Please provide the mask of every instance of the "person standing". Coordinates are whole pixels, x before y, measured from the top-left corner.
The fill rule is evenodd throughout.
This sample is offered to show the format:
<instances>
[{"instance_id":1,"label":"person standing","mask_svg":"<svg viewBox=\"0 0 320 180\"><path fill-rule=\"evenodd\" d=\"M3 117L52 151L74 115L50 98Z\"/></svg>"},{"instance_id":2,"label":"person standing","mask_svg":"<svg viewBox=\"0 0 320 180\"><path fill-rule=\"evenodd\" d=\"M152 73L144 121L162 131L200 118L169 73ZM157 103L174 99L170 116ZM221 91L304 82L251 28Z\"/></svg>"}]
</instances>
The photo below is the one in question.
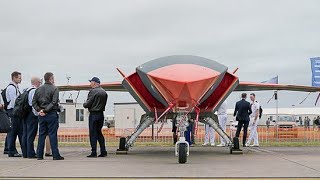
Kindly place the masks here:
<instances>
[{"instance_id":1,"label":"person standing","mask_svg":"<svg viewBox=\"0 0 320 180\"><path fill-rule=\"evenodd\" d=\"M211 125L205 124L205 141L203 145L204 146L210 145L209 144L209 142L211 146L215 146L215 133L214 129L210 126Z\"/></svg>"},{"instance_id":2,"label":"person standing","mask_svg":"<svg viewBox=\"0 0 320 180\"><path fill-rule=\"evenodd\" d=\"M244 147L246 146L245 143L246 143L247 133L248 128L250 120L249 115L252 114L252 109L251 111L250 103L246 101L247 95L248 94L244 93L241 96L242 100L238 101L236 104L234 112L234 117L236 117L236 121L238 121L238 124L236 134L236 138L239 138L242 127L243 127L243 140L242 142Z\"/></svg>"},{"instance_id":3,"label":"person standing","mask_svg":"<svg viewBox=\"0 0 320 180\"><path fill-rule=\"evenodd\" d=\"M96 77L94 77L89 81L92 89L90 91L88 95L87 101L83 104L83 107L88 109L90 113L89 118L89 131L91 150L91 154L86 157L91 158L96 158L97 156L97 141L99 142L101 154L97 157L106 157L107 153L105 143L105 139L102 133L102 129L104 122L104 113L107 101L108 96L106 92L100 85L100 79Z\"/></svg>"},{"instance_id":4,"label":"person standing","mask_svg":"<svg viewBox=\"0 0 320 180\"><path fill-rule=\"evenodd\" d=\"M54 84L54 74L48 71L44 76L45 84L39 87L35 92L34 97L32 103L33 107L39 114L39 137L37 150L37 154L38 160L43 160L45 141L47 135L49 135L51 148L52 150L53 160L64 160L64 157L61 156L59 152L58 145L57 133L59 126L59 119L58 115L59 107L59 92L58 88Z\"/></svg>"},{"instance_id":5,"label":"person standing","mask_svg":"<svg viewBox=\"0 0 320 180\"><path fill-rule=\"evenodd\" d=\"M194 145L195 145L195 134L196 128L195 130L196 124L196 123L194 119L192 119L191 123L190 121L191 133L191 144Z\"/></svg>"},{"instance_id":6,"label":"person standing","mask_svg":"<svg viewBox=\"0 0 320 180\"><path fill-rule=\"evenodd\" d=\"M23 130L22 143L23 153L24 151L23 157L32 159L37 158L36 153L34 149L34 141L36 137L38 129L38 111L37 113L33 107L32 109L32 102L35 92L36 89L40 87L41 83L41 79L37 77L32 77L31 82L31 87L27 88L27 92L29 92L28 97L28 103L30 107L30 111L26 117L23 121Z\"/></svg>"},{"instance_id":7,"label":"person standing","mask_svg":"<svg viewBox=\"0 0 320 180\"><path fill-rule=\"evenodd\" d=\"M305 129L309 128L308 127L308 122L306 121L308 121L307 117L305 117L304 122Z\"/></svg>"},{"instance_id":8,"label":"person standing","mask_svg":"<svg viewBox=\"0 0 320 180\"><path fill-rule=\"evenodd\" d=\"M175 117L172 121L172 126L173 140L173 144L175 145L176 144L178 140L177 129L178 129L176 125L177 121Z\"/></svg>"},{"instance_id":9,"label":"person standing","mask_svg":"<svg viewBox=\"0 0 320 180\"><path fill-rule=\"evenodd\" d=\"M185 135L186 141L190 144L188 145L193 146L192 139L192 125L193 119L189 119L191 120L188 120L188 124L189 124L186 131L185 130Z\"/></svg>"},{"instance_id":10,"label":"person standing","mask_svg":"<svg viewBox=\"0 0 320 180\"><path fill-rule=\"evenodd\" d=\"M22 145L22 140L23 128L22 119L13 116L13 109L15 105L15 102L17 98L21 93L18 86L21 82L22 81L22 77L20 72L15 71L11 74L12 82L7 86L6 91L6 99L8 103L7 110L8 115L11 119L12 126L12 130L8 133L6 140L7 140L7 144L8 150L7 148L8 156L11 157L22 157L22 155L17 152L16 145L16 139L18 135L18 137L20 145ZM23 154L23 148L22 150L21 148L22 152Z\"/></svg>"},{"instance_id":11,"label":"person standing","mask_svg":"<svg viewBox=\"0 0 320 180\"><path fill-rule=\"evenodd\" d=\"M269 117L266 122L267 129L269 130L269 129L271 122Z\"/></svg>"},{"instance_id":12,"label":"person standing","mask_svg":"<svg viewBox=\"0 0 320 180\"><path fill-rule=\"evenodd\" d=\"M226 132L226 125L228 117L227 112L227 103L228 102L224 101L219 108L217 112L218 116L219 124L224 132ZM222 142L218 145L216 146L221 147L227 146L226 145L226 143L224 139L220 136L220 142Z\"/></svg>"},{"instance_id":13,"label":"person standing","mask_svg":"<svg viewBox=\"0 0 320 180\"><path fill-rule=\"evenodd\" d=\"M252 123L250 129L250 135L248 140L246 144L246 146L259 147L259 140L257 128L258 128L259 120L259 112L260 106L258 102L256 100L256 95L253 93L251 93L250 96L251 102L251 106L252 114L250 116L250 122ZM250 145L252 141L253 141L253 145Z\"/></svg>"}]
</instances>

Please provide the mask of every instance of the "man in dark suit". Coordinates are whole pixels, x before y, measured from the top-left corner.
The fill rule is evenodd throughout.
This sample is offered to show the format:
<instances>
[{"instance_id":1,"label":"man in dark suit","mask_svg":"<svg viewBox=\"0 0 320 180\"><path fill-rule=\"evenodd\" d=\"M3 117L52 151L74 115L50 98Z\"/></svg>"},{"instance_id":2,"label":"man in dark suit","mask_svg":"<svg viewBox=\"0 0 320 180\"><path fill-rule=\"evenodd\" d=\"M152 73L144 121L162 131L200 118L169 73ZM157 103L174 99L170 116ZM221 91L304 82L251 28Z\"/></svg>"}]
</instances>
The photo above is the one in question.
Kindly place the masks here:
<instances>
[{"instance_id":1,"label":"man in dark suit","mask_svg":"<svg viewBox=\"0 0 320 180\"><path fill-rule=\"evenodd\" d=\"M238 123L236 135L237 138L239 138L242 127L244 127L243 134L243 146L245 147L246 140L247 136L247 130L249 125L250 119L249 115L252 113L251 107L249 102L246 101L247 95L248 94L244 93L241 96L242 98L243 99L236 103L234 114Z\"/></svg>"}]
</instances>

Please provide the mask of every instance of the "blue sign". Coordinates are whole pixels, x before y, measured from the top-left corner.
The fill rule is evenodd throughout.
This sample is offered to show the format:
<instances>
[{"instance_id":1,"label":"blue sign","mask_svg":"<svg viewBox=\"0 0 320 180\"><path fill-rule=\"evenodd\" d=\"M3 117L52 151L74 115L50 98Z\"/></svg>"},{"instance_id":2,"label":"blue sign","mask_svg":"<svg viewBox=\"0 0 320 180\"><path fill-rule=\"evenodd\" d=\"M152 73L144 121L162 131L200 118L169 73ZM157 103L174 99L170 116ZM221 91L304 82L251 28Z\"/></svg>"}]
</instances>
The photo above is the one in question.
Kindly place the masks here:
<instances>
[{"instance_id":1,"label":"blue sign","mask_svg":"<svg viewBox=\"0 0 320 180\"><path fill-rule=\"evenodd\" d=\"M320 57L316 57L314 58L310 58L311 62L312 78L312 86L315 87L320 87Z\"/></svg>"}]
</instances>

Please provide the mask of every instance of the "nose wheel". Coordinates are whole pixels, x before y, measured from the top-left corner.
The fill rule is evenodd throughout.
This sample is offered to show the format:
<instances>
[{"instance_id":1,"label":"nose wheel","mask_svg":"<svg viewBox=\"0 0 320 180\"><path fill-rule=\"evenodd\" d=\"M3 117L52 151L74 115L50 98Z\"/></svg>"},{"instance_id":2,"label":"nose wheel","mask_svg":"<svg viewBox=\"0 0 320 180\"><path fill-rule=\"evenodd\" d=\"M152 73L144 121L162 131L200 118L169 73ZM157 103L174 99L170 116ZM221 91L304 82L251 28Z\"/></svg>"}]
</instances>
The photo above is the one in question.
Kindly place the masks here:
<instances>
[{"instance_id":1,"label":"nose wheel","mask_svg":"<svg viewBox=\"0 0 320 180\"><path fill-rule=\"evenodd\" d=\"M185 164L187 162L187 158L189 155L189 148L190 150L189 144L185 139L184 137L180 137L180 140L176 143L175 148L176 156L178 156L178 160L179 164Z\"/></svg>"},{"instance_id":2,"label":"nose wheel","mask_svg":"<svg viewBox=\"0 0 320 180\"><path fill-rule=\"evenodd\" d=\"M187 161L187 144L186 144L182 143L184 144L179 144L179 163L181 164L185 164Z\"/></svg>"}]
</instances>

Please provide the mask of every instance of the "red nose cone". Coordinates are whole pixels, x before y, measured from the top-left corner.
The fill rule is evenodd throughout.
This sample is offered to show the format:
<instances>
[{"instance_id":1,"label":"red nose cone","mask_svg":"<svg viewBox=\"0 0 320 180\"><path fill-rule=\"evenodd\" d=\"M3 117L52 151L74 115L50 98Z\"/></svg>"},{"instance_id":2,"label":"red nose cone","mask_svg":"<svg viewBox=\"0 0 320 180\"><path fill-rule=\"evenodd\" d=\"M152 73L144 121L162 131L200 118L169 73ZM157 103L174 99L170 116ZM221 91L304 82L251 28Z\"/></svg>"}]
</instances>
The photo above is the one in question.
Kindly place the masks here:
<instances>
[{"instance_id":1,"label":"red nose cone","mask_svg":"<svg viewBox=\"0 0 320 180\"><path fill-rule=\"evenodd\" d=\"M177 107L187 107L187 106L191 108L197 104L197 103L208 90L215 82L220 73L211 69L202 66L191 64L176 64L174 65L166 66L155 70L148 73L148 75L153 84L159 91L168 103L173 102L177 103Z\"/></svg>"}]
</instances>

